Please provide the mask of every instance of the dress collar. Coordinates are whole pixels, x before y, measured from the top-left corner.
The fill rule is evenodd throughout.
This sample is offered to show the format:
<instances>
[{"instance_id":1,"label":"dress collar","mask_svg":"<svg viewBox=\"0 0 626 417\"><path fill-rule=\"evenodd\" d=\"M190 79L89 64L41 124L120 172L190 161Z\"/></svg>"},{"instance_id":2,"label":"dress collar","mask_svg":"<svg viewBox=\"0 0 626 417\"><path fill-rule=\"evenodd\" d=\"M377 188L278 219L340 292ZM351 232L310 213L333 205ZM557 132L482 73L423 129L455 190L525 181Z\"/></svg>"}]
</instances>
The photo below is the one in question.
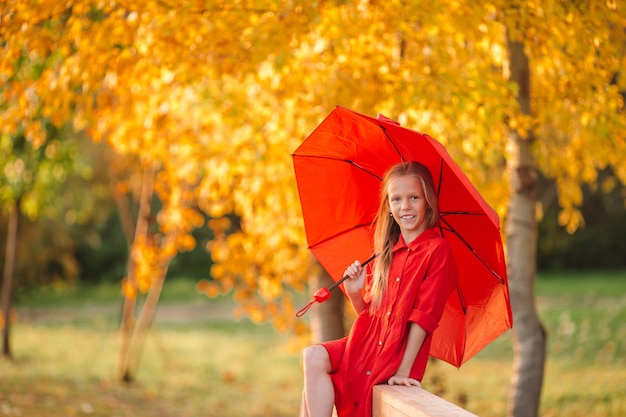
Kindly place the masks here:
<instances>
[{"instance_id":1,"label":"dress collar","mask_svg":"<svg viewBox=\"0 0 626 417\"><path fill-rule=\"evenodd\" d=\"M398 240L394 246L393 251L405 248L414 249L421 243L425 241L433 238L439 235L436 232L435 228L429 228L424 230L421 234L407 245L404 240L401 233Z\"/></svg>"}]
</instances>

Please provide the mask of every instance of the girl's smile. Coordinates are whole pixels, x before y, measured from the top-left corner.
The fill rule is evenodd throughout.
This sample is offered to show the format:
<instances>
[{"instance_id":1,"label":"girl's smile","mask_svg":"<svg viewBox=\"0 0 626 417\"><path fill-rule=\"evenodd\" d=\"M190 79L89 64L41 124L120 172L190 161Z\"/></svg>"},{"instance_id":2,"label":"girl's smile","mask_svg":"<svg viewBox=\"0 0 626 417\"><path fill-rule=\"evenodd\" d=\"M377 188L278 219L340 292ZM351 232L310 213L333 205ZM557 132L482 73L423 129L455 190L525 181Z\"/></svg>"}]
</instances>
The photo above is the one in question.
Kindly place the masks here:
<instances>
[{"instance_id":1,"label":"girl's smile","mask_svg":"<svg viewBox=\"0 0 626 417\"><path fill-rule=\"evenodd\" d=\"M396 222L399 226L404 239L408 243L417 237L427 228L426 215L428 206L420 180L414 176L406 175L391 179L388 185L388 192L389 198L388 203L391 214Z\"/></svg>"}]
</instances>

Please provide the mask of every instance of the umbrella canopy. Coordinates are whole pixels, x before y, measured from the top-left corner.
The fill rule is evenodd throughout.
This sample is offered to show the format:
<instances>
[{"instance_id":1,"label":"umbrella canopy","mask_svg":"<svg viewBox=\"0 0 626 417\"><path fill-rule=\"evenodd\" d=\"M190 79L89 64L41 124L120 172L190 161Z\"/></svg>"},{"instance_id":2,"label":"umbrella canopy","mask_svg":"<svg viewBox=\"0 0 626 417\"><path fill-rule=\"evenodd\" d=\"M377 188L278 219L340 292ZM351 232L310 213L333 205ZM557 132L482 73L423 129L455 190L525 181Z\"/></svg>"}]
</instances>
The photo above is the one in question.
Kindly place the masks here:
<instances>
[{"instance_id":1,"label":"umbrella canopy","mask_svg":"<svg viewBox=\"0 0 626 417\"><path fill-rule=\"evenodd\" d=\"M292 156L303 214L308 245L317 259L335 281L341 280L344 269L356 259L364 260L373 254L374 219L379 205L379 193L384 173L394 164L404 161L417 161L426 166L432 174L438 193L440 213L439 233L450 241L459 273L459 284L448 300L439 326L433 335L431 355L459 367L512 325L507 276L498 215L485 201L440 143L427 135L401 127L398 123L384 117L372 118L338 106L296 150Z\"/></svg>"}]
</instances>

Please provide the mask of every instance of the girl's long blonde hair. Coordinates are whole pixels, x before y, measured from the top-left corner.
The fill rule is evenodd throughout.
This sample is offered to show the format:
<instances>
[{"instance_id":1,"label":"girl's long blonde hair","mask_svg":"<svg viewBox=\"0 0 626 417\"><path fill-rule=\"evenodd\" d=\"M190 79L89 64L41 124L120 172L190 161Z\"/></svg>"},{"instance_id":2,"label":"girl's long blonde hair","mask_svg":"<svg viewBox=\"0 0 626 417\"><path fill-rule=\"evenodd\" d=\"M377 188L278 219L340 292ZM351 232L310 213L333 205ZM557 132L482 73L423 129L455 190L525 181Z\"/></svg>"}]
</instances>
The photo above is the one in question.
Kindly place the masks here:
<instances>
[{"instance_id":1,"label":"girl's long blonde hair","mask_svg":"<svg viewBox=\"0 0 626 417\"><path fill-rule=\"evenodd\" d=\"M393 255L392 250L400 235L400 227L390 215L389 197L388 188L390 180L403 176L414 176L420 181L428 207L427 212L427 227L431 228L437 225L439 221L439 212L437 194L431 174L425 166L417 162L402 162L391 167L384 176L380 192L380 203L375 222L374 241L374 250L377 255L372 274L371 301L370 310L374 311L380 304L387 287L388 277Z\"/></svg>"}]
</instances>

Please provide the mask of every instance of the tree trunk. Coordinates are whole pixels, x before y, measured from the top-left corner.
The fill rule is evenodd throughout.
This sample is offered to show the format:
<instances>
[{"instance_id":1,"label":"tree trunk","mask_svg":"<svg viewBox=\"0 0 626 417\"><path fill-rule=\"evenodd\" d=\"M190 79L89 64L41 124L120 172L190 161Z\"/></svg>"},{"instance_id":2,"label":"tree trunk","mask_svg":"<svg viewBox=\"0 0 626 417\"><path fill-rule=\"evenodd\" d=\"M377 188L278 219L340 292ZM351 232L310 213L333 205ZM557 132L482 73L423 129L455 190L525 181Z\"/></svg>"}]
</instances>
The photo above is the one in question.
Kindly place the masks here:
<instances>
[{"instance_id":1,"label":"tree trunk","mask_svg":"<svg viewBox=\"0 0 626 417\"><path fill-rule=\"evenodd\" d=\"M145 303L142 307L138 322L134 330L128 352L128 357L125 374L128 378L128 382L132 381L136 370L138 366L141 353L147 334L149 330L155 314L161 294L170 260L166 260L166 265L155 269L158 276L153 277Z\"/></svg>"},{"instance_id":2,"label":"tree trunk","mask_svg":"<svg viewBox=\"0 0 626 417\"><path fill-rule=\"evenodd\" d=\"M311 330L313 343L319 343L325 341L341 338L345 335L344 324L344 317L343 313L344 309L345 297L341 290L338 288L331 293L331 297L325 302L320 304L316 302L311 309ZM312 279L310 285L312 292L324 287L328 287L334 283L331 277L323 269L320 274Z\"/></svg>"},{"instance_id":3,"label":"tree trunk","mask_svg":"<svg viewBox=\"0 0 626 417\"><path fill-rule=\"evenodd\" d=\"M9 214L6 244L5 262L3 271L2 294L2 304L1 317L3 326L2 339L2 355L7 358L11 358L10 336L11 316L12 299L14 276L14 271L16 256L18 220L19 222L20 201L18 200L13 203Z\"/></svg>"},{"instance_id":4,"label":"tree trunk","mask_svg":"<svg viewBox=\"0 0 626 417\"><path fill-rule=\"evenodd\" d=\"M509 134L508 143L510 154L508 163L511 185L511 192L506 223L507 258L511 303L514 322L513 329L514 357L513 372L509 396L509 406L508 415L515 417L533 417L538 415L545 361L545 342L546 336L537 314L534 296L534 283L536 268L537 225L535 209L537 201L537 171L530 147L534 139L533 132L528 132L527 138L522 138L517 131L512 129ZM530 74L528 58L525 54L522 42L511 41L507 36L507 45L509 61L509 79L519 86L518 101L522 110L526 114L531 115L530 96Z\"/></svg>"},{"instance_id":5,"label":"tree trunk","mask_svg":"<svg viewBox=\"0 0 626 417\"><path fill-rule=\"evenodd\" d=\"M132 382L133 376L128 372L129 351L130 341L134 326L136 303L138 288L135 276L136 261L134 257L133 250L134 244L140 240L146 240L150 223L151 209L155 171L152 167L147 167L144 171L139 207L135 231L132 244L130 244L126 281L125 285L132 289L123 291L124 296L124 300L120 325L120 342L118 354L118 374L122 381L127 382Z\"/></svg>"}]
</instances>

